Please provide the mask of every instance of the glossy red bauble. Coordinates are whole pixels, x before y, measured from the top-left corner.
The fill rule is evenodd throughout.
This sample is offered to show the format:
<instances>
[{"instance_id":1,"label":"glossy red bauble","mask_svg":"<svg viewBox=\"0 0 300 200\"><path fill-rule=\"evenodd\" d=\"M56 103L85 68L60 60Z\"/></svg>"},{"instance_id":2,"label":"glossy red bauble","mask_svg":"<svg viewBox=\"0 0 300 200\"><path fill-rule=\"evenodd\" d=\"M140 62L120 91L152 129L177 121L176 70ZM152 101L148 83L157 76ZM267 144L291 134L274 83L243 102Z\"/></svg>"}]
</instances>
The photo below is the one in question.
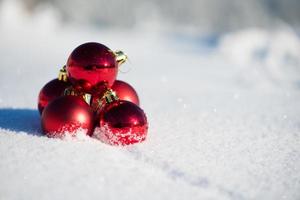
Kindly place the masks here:
<instances>
[{"instance_id":1,"label":"glossy red bauble","mask_svg":"<svg viewBox=\"0 0 300 200\"><path fill-rule=\"evenodd\" d=\"M47 83L41 90L38 97L38 109L41 115L46 105L47 107L48 103L59 97L63 95L65 89L71 85L70 82L67 82L61 81L57 79L53 79L53 80Z\"/></svg>"},{"instance_id":2,"label":"glossy red bauble","mask_svg":"<svg viewBox=\"0 0 300 200\"><path fill-rule=\"evenodd\" d=\"M121 100L110 104L100 113L100 126L94 133L95 137L106 143L113 145L127 145L141 142L145 140L147 135L148 125L147 119L144 111L135 104L128 101Z\"/></svg>"},{"instance_id":3,"label":"glossy red bauble","mask_svg":"<svg viewBox=\"0 0 300 200\"><path fill-rule=\"evenodd\" d=\"M63 137L67 134L72 135L76 135L77 131L80 130L89 136L92 132L93 128L93 112L89 106L81 97L77 96L63 96L56 99L50 103L48 105L44 110L42 114L42 118L41 123L43 132L49 137Z\"/></svg>"},{"instance_id":4,"label":"glossy red bauble","mask_svg":"<svg viewBox=\"0 0 300 200\"><path fill-rule=\"evenodd\" d=\"M115 54L107 47L99 43L92 42L86 43L79 46L72 52L68 59L66 66L68 77L73 84L78 84L81 80L86 85L93 87L100 84L107 84L109 87L112 86L116 78L118 70L118 65Z\"/></svg>"},{"instance_id":5,"label":"glossy red bauble","mask_svg":"<svg viewBox=\"0 0 300 200\"><path fill-rule=\"evenodd\" d=\"M139 98L136 92L132 86L125 82L124 81L116 80L113 85L111 89L116 92L116 94L120 100L124 100L129 101L136 104L137 105L139 105Z\"/></svg>"}]
</instances>

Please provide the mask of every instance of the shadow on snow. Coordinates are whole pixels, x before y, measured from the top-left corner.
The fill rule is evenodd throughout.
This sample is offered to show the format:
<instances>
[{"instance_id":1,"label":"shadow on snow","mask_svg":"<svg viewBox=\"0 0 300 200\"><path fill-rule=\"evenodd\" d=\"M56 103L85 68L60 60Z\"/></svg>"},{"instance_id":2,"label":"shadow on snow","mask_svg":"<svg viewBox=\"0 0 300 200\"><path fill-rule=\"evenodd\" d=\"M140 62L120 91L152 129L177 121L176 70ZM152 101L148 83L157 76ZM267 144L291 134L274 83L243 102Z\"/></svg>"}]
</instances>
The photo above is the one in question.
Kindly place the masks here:
<instances>
[{"instance_id":1,"label":"shadow on snow","mask_svg":"<svg viewBox=\"0 0 300 200\"><path fill-rule=\"evenodd\" d=\"M4 108L0 109L0 128L9 130L17 132L24 132L30 135L37 135L41 137L42 133L40 125L40 116L38 111L33 109L17 109Z\"/></svg>"}]
</instances>

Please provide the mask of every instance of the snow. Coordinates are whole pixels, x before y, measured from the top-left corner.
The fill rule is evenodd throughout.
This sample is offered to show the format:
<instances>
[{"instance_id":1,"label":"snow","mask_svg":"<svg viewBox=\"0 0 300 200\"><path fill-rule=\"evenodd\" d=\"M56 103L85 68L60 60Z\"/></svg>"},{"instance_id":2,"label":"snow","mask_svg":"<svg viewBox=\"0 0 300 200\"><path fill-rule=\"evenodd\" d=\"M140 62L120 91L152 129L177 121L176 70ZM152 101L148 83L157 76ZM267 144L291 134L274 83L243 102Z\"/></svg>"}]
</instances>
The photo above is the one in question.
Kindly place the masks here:
<instances>
[{"instance_id":1,"label":"snow","mask_svg":"<svg viewBox=\"0 0 300 200\"><path fill-rule=\"evenodd\" d=\"M300 40L296 33L287 27L270 31L262 29L253 28L220 35L214 45L205 46L203 41L196 39L187 34L180 39L173 37L171 31L163 29L159 26L147 25L130 30L113 29L105 30L65 25L60 23L53 10L43 10L29 17L18 5L4 0L0 14L0 56L1 60L0 75L0 199L141 199L242 199L287 199L296 200L300 198L300 72ZM85 41L97 41L105 44L114 50L121 49L129 55L129 62L120 69L119 78L132 84L137 90L141 100L141 107L146 111L150 126L147 140L141 144L125 147L113 147L92 138L81 136L76 139L59 140L46 138L41 134L39 113L36 108L38 92L46 82L52 80L65 62L72 49Z\"/></svg>"}]
</instances>

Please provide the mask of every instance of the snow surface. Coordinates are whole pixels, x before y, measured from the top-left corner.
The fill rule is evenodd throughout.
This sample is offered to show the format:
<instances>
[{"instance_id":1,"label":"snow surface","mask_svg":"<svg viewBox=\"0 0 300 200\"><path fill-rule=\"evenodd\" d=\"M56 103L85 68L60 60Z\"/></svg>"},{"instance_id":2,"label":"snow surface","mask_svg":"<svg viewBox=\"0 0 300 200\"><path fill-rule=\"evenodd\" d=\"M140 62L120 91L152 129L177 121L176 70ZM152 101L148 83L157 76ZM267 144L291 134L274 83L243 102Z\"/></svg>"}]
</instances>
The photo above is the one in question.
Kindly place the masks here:
<instances>
[{"instance_id":1,"label":"snow surface","mask_svg":"<svg viewBox=\"0 0 300 200\"><path fill-rule=\"evenodd\" d=\"M0 166L0 199L174 199L300 199L300 39L289 27L273 30L251 29L220 35L208 43L205 35L199 37L192 34L175 34L154 24L148 25L131 30L98 30L86 27L67 26L58 22L54 10L43 10L30 17L19 7L6 1L0 11ZM132 84L139 93L142 108L146 111L150 126L148 138L144 143L126 147L112 147L94 139L82 136L76 139L61 140L44 137L41 133L39 116L36 106L37 95L41 87L48 81L56 77L58 70L66 61L69 54L77 45L88 41L97 41L105 44L114 50L121 49L129 55L130 61L120 69L119 78Z\"/></svg>"}]
</instances>

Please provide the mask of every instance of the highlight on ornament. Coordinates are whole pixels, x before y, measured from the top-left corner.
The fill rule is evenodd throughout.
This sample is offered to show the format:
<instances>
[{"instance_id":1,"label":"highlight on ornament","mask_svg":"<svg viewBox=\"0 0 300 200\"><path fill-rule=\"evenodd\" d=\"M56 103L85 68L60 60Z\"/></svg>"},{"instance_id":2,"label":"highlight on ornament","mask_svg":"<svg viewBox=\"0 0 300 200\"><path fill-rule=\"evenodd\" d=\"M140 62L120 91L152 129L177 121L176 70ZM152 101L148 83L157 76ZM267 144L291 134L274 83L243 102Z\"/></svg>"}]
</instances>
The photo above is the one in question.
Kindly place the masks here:
<instances>
[{"instance_id":1,"label":"highlight on ornament","mask_svg":"<svg viewBox=\"0 0 300 200\"><path fill-rule=\"evenodd\" d=\"M141 142L146 139L148 128L147 118L143 110L139 107L140 103L139 98L136 91L130 84L120 80L116 80L120 65L126 62L128 56L121 51L113 51L104 45L96 42L89 42L79 46L72 51L65 65L60 69L58 78L52 80L45 85L41 90L38 96L38 109L41 115L41 125L43 133L49 137L58 138L70 137L75 137L78 132L82 132L103 142L112 145L128 145Z\"/></svg>"}]
</instances>

